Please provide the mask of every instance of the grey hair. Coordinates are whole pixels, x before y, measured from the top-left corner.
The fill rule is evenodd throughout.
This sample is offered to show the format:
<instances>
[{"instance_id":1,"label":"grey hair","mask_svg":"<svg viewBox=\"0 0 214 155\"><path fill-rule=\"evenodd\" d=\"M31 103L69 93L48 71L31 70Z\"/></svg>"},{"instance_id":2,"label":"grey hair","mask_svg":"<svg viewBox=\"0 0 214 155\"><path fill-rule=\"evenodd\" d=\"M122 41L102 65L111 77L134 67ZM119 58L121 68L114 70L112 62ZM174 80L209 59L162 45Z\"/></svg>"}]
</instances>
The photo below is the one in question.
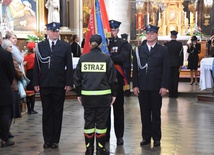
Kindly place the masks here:
<instances>
[{"instance_id":1,"label":"grey hair","mask_svg":"<svg viewBox=\"0 0 214 155\"><path fill-rule=\"evenodd\" d=\"M12 46L12 42L10 40L6 39L4 39L1 46L2 46L3 50L4 48L6 51L8 46Z\"/></svg>"}]
</instances>

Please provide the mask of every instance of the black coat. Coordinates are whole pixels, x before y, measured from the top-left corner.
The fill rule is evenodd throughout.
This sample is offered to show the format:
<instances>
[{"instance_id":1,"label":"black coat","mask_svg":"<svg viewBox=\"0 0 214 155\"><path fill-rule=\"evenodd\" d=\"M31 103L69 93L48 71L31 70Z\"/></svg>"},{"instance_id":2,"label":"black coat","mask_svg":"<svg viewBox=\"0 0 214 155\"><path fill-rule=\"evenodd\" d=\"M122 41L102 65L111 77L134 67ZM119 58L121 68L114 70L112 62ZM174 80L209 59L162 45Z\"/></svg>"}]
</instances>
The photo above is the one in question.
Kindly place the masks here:
<instances>
[{"instance_id":1,"label":"black coat","mask_svg":"<svg viewBox=\"0 0 214 155\"><path fill-rule=\"evenodd\" d=\"M15 76L15 71L12 57L11 53L10 53L6 51L1 48L0 49L0 97L1 101L0 102L0 106L5 105L9 105L13 103L12 96L12 91L11 87L13 80Z\"/></svg>"},{"instance_id":2,"label":"black coat","mask_svg":"<svg viewBox=\"0 0 214 155\"><path fill-rule=\"evenodd\" d=\"M169 81L169 68L170 68L169 64L169 60L168 51L167 47L157 44L155 45L153 49L149 52L147 45L147 44L138 47L139 54L141 65L141 66L145 66L146 62L148 64L148 68L146 70L146 68L142 70L138 68L138 66L136 56L136 52L133 53L133 88L138 86L140 90L159 90L160 88L164 88L168 89Z\"/></svg>"},{"instance_id":3,"label":"black coat","mask_svg":"<svg viewBox=\"0 0 214 155\"><path fill-rule=\"evenodd\" d=\"M108 47L111 54L112 55L110 55L114 63L115 64L119 65L123 68L125 63L128 62L130 62L130 44L126 41L125 41L122 39L117 37L117 38L112 39L111 38L110 43ZM117 77L118 78L123 79L122 75L118 72Z\"/></svg>"},{"instance_id":4,"label":"black coat","mask_svg":"<svg viewBox=\"0 0 214 155\"><path fill-rule=\"evenodd\" d=\"M51 51L48 39L39 43L38 42L39 51L41 55L43 58L48 57L50 57L50 63L43 63L37 59L39 57L36 53L33 75L33 84L34 86L47 87L57 87L72 86L73 82L73 71L71 54L70 45L60 40L58 40L54 47L54 49L52 53Z\"/></svg>"},{"instance_id":5,"label":"black coat","mask_svg":"<svg viewBox=\"0 0 214 155\"><path fill-rule=\"evenodd\" d=\"M197 70L198 66L199 58L198 54L199 54L201 49L200 44L197 43L194 48L191 44L187 51L189 53L188 58L188 69L190 69Z\"/></svg>"},{"instance_id":6,"label":"black coat","mask_svg":"<svg viewBox=\"0 0 214 155\"><path fill-rule=\"evenodd\" d=\"M181 42L174 40L172 40L168 42L164 44L164 45L168 47L169 56L170 62L170 67L176 67L183 66L183 46Z\"/></svg>"},{"instance_id":7,"label":"black coat","mask_svg":"<svg viewBox=\"0 0 214 155\"><path fill-rule=\"evenodd\" d=\"M80 57L82 55L80 45L76 42L75 41L70 45L71 47L71 52L73 53L73 57Z\"/></svg>"}]
</instances>

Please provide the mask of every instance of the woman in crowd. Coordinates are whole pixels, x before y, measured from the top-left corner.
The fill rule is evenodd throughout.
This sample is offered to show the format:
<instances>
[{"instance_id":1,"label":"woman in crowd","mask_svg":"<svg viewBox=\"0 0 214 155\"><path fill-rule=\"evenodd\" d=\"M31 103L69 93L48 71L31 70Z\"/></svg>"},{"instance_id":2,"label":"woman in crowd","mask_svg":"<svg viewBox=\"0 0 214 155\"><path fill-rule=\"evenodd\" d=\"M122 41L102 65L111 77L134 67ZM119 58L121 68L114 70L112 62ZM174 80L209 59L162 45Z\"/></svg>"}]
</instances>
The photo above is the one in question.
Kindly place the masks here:
<instances>
[{"instance_id":1,"label":"woman in crowd","mask_svg":"<svg viewBox=\"0 0 214 155\"><path fill-rule=\"evenodd\" d=\"M18 80L21 80L23 78L23 74L19 67L19 66L15 58L13 56L13 61L15 69L15 76L13 80L12 86L11 86L13 93L13 102L11 118L9 124L9 130L12 122L13 117L14 118L20 118L21 116L20 102L18 94ZM4 40L2 44L2 48L8 51L8 52L12 52L12 44L9 40L5 39L7 40ZM9 138L13 138L14 136L9 132L8 136Z\"/></svg>"},{"instance_id":2,"label":"woman in crowd","mask_svg":"<svg viewBox=\"0 0 214 155\"><path fill-rule=\"evenodd\" d=\"M200 53L200 45L201 44L197 43L197 38L198 37L194 36L191 38L191 42L188 46L188 48L187 52L189 53L188 60L188 69L190 69L190 74L191 80L190 84L191 86L194 82L193 74L194 72L195 82L196 86L198 84L197 79L197 71L199 58L198 54Z\"/></svg>"},{"instance_id":3,"label":"woman in crowd","mask_svg":"<svg viewBox=\"0 0 214 155\"><path fill-rule=\"evenodd\" d=\"M27 86L26 91L27 97L26 95L26 100L28 112L28 114L35 114L39 113L34 110L35 100L35 95L34 88L32 84L33 78L33 72L35 56L34 50L36 45L34 42L29 42L27 45L28 50L28 54L24 57L24 62L26 62L26 74L27 78L31 81L30 82Z\"/></svg>"},{"instance_id":4,"label":"woman in crowd","mask_svg":"<svg viewBox=\"0 0 214 155\"><path fill-rule=\"evenodd\" d=\"M3 47L0 46L0 89L0 96L1 100L0 105L0 133L1 143L1 147L6 147L14 145L15 143L8 138L9 126L8 126L11 114L12 100L12 91L11 86L14 78L15 72L12 56L12 54L1 48ZM2 39L1 34L0 32L0 39ZM1 154L5 154L3 153L1 152Z\"/></svg>"},{"instance_id":5,"label":"woman in crowd","mask_svg":"<svg viewBox=\"0 0 214 155\"><path fill-rule=\"evenodd\" d=\"M19 51L19 47L15 44L17 44L17 37L16 35L11 33L7 33L5 37L7 39L11 41L12 45L12 54L13 56L16 60L19 65L20 68L24 75L24 69L23 62L24 58L20 50Z\"/></svg>"}]
</instances>

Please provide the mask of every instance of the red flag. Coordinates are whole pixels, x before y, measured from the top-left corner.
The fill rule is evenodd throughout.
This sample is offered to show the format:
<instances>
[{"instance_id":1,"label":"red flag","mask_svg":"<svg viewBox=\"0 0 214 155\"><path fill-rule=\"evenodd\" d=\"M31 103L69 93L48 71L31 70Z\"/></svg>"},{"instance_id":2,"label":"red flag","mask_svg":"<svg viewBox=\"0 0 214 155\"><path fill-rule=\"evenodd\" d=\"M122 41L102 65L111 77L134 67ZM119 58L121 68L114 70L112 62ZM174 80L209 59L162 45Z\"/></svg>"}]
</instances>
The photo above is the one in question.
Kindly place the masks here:
<instances>
[{"instance_id":1,"label":"red flag","mask_svg":"<svg viewBox=\"0 0 214 155\"><path fill-rule=\"evenodd\" d=\"M100 0L100 9L102 13L103 27L106 34L106 35L110 35L110 29L108 17L105 5L104 0Z\"/></svg>"},{"instance_id":2,"label":"red flag","mask_svg":"<svg viewBox=\"0 0 214 155\"><path fill-rule=\"evenodd\" d=\"M90 50L90 41L89 43L91 35L95 34L96 33L95 24L96 26L95 22L94 9L94 4L91 10L90 18L89 19L88 26L86 34L85 42L84 47L82 54L85 54L89 52Z\"/></svg>"},{"instance_id":3,"label":"red flag","mask_svg":"<svg viewBox=\"0 0 214 155\"><path fill-rule=\"evenodd\" d=\"M86 38L83 51L82 54L85 54L89 52L90 50L90 43L89 43L91 35L92 35L100 33L102 34L100 34L105 41L106 37L109 37L110 33L110 29L109 25L107 12L105 6L104 0L94 0L97 2L94 2L91 12L88 24L88 26L86 34ZM96 15L98 15L98 13L102 14L101 15L101 21L96 18ZM101 29L103 29L104 33L101 33L102 32L100 30L98 33L98 23ZM104 46L108 46L107 45L102 42L103 47ZM100 10L100 12L95 12L95 11ZM95 7L95 3L99 5L97 5ZM100 8L95 8L98 7Z\"/></svg>"}]
</instances>

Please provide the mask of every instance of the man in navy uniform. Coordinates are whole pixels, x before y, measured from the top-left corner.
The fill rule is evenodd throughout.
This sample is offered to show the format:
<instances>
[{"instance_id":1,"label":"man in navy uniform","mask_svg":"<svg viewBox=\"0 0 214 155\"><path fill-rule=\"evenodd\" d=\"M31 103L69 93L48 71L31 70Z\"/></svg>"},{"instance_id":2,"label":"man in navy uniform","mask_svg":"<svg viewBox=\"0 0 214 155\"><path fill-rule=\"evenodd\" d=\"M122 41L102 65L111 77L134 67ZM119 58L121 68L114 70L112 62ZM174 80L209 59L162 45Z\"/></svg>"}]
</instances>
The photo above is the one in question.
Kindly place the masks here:
<instances>
[{"instance_id":1,"label":"man in navy uniform","mask_svg":"<svg viewBox=\"0 0 214 155\"><path fill-rule=\"evenodd\" d=\"M40 92L41 99L42 103L43 112L42 125L44 141L43 148L57 148L60 139L62 122L63 111L65 96L65 92L70 91L73 83L72 70L72 62L70 45L60 40L59 39L59 33L60 23L53 22L46 25L47 29L47 39L39 43L36 49L36 56L35 60L33 81L34 87L36 92Z\"/></svg>"},{"instance_id":2,"label":"man in navy uniform","mask_svg":"<svg viewBox=\"0 0 214 155\"><path fill-rule=\"evenodd\" d=\"M142 126L142 136L143 140L140 143L141 146L150 144L152 138L154 141L154 146L156 147L160 146L161 136L161 115L162 97L167 94L168 83L169 77L169 61L168 50L166 46L163 46L157 43L158 37L158 31L159 27L148 25L146 28L146 37L147 41L145 45L141 45L138 47L133 55L133 91L136 96L138 96L140 107Z\"/></svg>"},{"instance_id":3,"label":"man in navy uniform","mask_svg":"<svg viewBox=\"0 0 214 155\"><path fill-rule=\"evenodd\" d=\"M124 63L124 67L125 73L129 86L130 86L130 82L131 78L130 75L131 77L131 62L132 48L131 44L129 42L129 50L128 48L129 52L129 60L128 58L127 62ZM121 33L121 38L126 41L128 41L128 34L124 33L122 35ZM128 97L130 96L130 88L127 90L125 90L124 95Z\"/></svg>"},{"instance_id":4,"label":"man in navy uniform","mask_svg":"<svg viewBox=\"0 0 214 155\"><path fill-rule=\"evenodd\" d=\"M170 70L169 87L169 97L172 98L177 98L178 96L178 87L179 75L181 68L183 64L183 47L182 43L176 40L178 32L174 30L169 32L172 34L171 35L171 41L168 42L164 44L164 45L168 47L169 56L170 64Z\"/></svg>"},{"instance_id":5,"label":"man in navy uniform","mask_svg":"<svg viewBox=\"0 0 214 155\"><path fill-rule=\"evenodd\" d=\"M129 45L127 41L125 41L117 36L121 22L113 20L109 21L111 32L111 36L108 48L109 48L110 53L110 57L111 57L117 70L117 77L119 85L119 87L117 93L117 97L115 103L113 104L114 118L114 127L117 140L117 145L123 145L124 141L123 142L124 128L124 89L129 89L128 82L126 78L124 70L124 66L125 62L127 62L130 57L129 56L130 51L129 49ZM105 140L109 141L110 135L110 129L111 123L110 121L111 119L109 115L109 119L107 123L107 139Z\"/></svg>"}]
</instances>

